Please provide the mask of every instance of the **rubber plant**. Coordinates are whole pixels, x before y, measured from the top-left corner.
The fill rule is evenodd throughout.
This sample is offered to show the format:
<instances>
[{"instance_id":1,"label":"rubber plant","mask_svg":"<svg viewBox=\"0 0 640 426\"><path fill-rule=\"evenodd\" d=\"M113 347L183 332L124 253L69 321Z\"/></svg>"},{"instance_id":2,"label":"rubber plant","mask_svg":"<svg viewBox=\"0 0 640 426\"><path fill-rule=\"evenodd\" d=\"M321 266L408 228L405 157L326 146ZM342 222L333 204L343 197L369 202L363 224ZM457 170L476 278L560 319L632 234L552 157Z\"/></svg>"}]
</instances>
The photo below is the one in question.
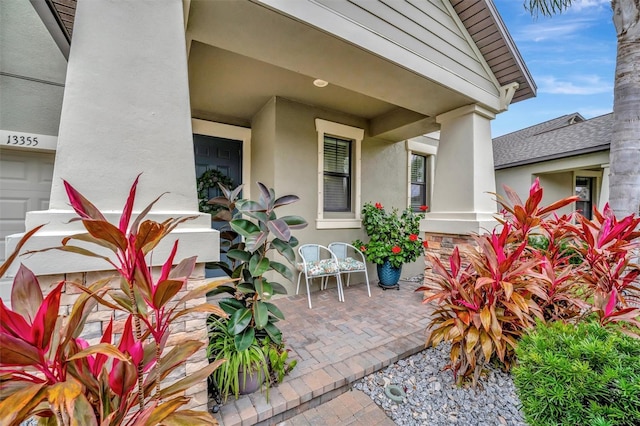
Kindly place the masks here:
<instances>
[{"instance_id":1,"label":"rubber plant","mask_svg":"<svg viewBox=\"0 0 640 426\"><path fill-rule=\"evenodd\" d=\"M173 268L177 241L155 279L146 258L166 235L187 218L169 219L161 223L144 219L157 198L131 222L138 178L132 186L118 224L112 225L99 210L65 180L64 185L71 204L87 232L65 238L58 250L102 259L116 270L120 286L111 286L111 277L86 285L62 280L44 297L37 278L28 268L21 266L14 280L11 294L12 310L0 303L0 424L15 425L36 415L40 425L132 425L206 425L217 424L209 413L183 409L190 399L184 395L184 391L207 378L221 363L211 364L166 386L161 383L203 345L200 341L187 341L168 349L166 345L172 323L190 313L201 312L224 316L225 312L215 305L205 304L185 308L185 303L203 296L221 283L215 282L186 292L186 283L195 266L195 257L184 259ZM106 326L99 343L90 346L82 337L84 325L90 313L99 304L108 307L124 319L124 326L117 339L113 317ZM74 286L82 291L67 317L58 313L64 286ZM26 234L15 253L7 259L0 270L4 274L24 242L38 229Z\"/></svg>"},{"instance_id":2,"label":"rubber plant","mask_svg":"<svg viewBox=\"0 0 640 426\"><path fill-rule=\"evenodd\" d=\"M273 254L279 253L289 264L293 265L295 261L294 248L299 242L292 234L292 230L301 229L307 226L307 222L300 216L289 215L278 218L275 210L298 201L299 197L295 195L276 196L274 191L258 181L259 199L255 201L238 198L243 185L231 190L221 185L223 196L212 199L210 203L223 206L213 220L227 222L221 230L221 252L229 259L211 265L221 269L235 281L231 284L218 287L212 293L227 293L232 296L219 300L219 305L229 316L228 327L232 334L238 351L248 349L257 338L260 343L267 337L277 345L282 344L282 335L275 323L280 320L284 320L284 316L277 306L269 301L274 294L286 294L286 288L278 282L270 281L265 274L272 272L276 272L288 280L293 281L293 273L290 267L273 259Z\"/></svg>"}]
</instances>

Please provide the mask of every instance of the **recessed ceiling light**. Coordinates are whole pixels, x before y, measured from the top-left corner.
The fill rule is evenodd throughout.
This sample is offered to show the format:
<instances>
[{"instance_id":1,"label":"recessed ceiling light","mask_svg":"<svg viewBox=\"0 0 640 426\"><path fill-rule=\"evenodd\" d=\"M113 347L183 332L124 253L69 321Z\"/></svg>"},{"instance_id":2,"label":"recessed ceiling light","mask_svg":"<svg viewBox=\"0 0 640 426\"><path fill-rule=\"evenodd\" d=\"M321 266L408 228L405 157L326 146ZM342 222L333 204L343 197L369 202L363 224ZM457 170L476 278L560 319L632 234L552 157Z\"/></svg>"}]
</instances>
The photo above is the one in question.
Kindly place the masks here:
<instances>
[{"instance_id":1,"label":"recessed ceiling light","mask_svg":"<svg viewBox=\"0 0 640 426\"><path fill-rule=\"evenodd\" d=\"M326 81L321 79L317 79L313 81L313 84L317 87L326 87L329 83Z\"/></svg>"}]
</instances>

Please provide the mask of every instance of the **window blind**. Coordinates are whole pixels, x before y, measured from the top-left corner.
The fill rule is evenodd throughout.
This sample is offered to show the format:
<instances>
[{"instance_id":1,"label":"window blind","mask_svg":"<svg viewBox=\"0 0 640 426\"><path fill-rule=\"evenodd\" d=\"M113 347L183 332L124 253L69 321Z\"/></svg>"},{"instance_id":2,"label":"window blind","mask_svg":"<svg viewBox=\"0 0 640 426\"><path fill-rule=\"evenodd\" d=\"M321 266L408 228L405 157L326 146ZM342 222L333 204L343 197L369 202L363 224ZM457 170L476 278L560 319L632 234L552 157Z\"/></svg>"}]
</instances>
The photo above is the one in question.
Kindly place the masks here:
<instances>
[{"instance_id":1,"label":"window blind","mask_svg":"<svg viewBox=\"0 0 640 426\"><path fill-rule=\"evenodd\" d=\"M419 211L421 206L428 204L427 195L427 160L426 156L413 154L411 156L411 208L415 211Z\"/></svg>"},{"instance_id":2,"label":"window blind","mask_svg":"<svg viewBox=\"0 0 640 426\"><path fill-rule=\"evenodd\" d=\"M350 211L351 207L351 141L325 136L324 143L324 211Z\"/></svg>"}]
</instances>

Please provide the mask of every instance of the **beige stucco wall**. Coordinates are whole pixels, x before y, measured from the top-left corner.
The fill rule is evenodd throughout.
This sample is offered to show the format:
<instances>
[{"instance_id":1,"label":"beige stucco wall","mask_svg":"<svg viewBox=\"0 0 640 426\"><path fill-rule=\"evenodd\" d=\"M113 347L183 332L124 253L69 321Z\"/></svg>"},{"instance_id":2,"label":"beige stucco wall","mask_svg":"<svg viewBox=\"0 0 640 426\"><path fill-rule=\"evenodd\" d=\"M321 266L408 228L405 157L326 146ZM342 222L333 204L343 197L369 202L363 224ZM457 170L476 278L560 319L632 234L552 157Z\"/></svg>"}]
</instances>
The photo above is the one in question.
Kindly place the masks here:
<instances>
[{"instance_id":1,"label":"beige stucco wall","mask_svg":"<svg viewBox=\"0 0 640 426\"><path fill-rule=\"evenodd\" d=\"M263 183L269 187L273 187L274 183L276 148L276 125L275 121L276 111L276 99L272 98L267 102L253 118L251 129L252 133L251 154L251 182L244 183L251 186L250 191L256 198L259 193L255 184L258 181Z\"/></svg>"},{"instance_id":2,"label":"beige stucco wall","mask_svg":"<svg viewBox=\"0 0 640 426\"><path fill-rule=\"evenodd\" d=\"M595 153L580 155L568 158L549 161L505 169L496 170L496 180L497 192L504 196L503 185L507 185L516 191L524 201L528 195L529 189L536 177L540 177L540 183L544 190L543 204L547 204L572 195L574 191L573 183L574 173L580 174L579 170L588 170L594 172L602 172L602 166L609 163L609 151L603 151ZM569 212L571 208L566 208L561 212Z\"/></svg>"},{"instance_id":3,"label":"beige stucco wall","mask_svg":"<svg viewBox=\"0 0 640 426\"><path fill-rule=\"evenodd\" d=\"M547 173L538 175L540 184L544 190L543 194L542 205L547 205L566 197L573 195L574 189L574 179L573 172L569 171L570 172ZM573 206L571 205L563 208L558 211L559 214L569 213L573 211Z\"/></svg>"},{"instance_id":4,"label":"beige stucco wall","mask_svg":"<svg viewBox=\"0 0 640 426\"><path fill-rule=\"evenodd\" d=\"M315 125L316 118L365 129L365 137L362 144L362 201L381 202L386 208L397 207L401 210L407 203L407 153L404 142L392 143L366 136L367 120L338 112L320 109L282 98L272 98L256 115L252 121L252 182L261 181L275 187L277 196L292 194L298 195L301 200L297 203L279 208L278 215L300 215L310 223L306 229L293 231L301 244L310 243L328 244L335 241L351 242L356 239L365 239L362 229L316 229L317 201L318 140ZM419 259L415 264L404 266L402 276L412 276L423 272L423 260ZM282 279L277 280L287 286L291 295L295 292L295 283L284 283ZM376 281L375 267L370 267L370 281ZM365 277L354 275L353 282L359 282Z\"/></svg>"}]
</instances>

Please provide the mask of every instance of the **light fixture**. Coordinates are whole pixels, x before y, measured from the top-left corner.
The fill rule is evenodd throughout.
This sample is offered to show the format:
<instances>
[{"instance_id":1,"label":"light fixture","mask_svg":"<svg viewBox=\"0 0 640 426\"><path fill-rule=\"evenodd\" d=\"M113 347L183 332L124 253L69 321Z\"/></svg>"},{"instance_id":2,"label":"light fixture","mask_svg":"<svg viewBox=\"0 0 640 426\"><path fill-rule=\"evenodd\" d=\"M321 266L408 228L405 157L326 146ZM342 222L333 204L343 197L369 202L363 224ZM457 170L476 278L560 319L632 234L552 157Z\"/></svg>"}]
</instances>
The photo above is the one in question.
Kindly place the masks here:
<instances>
[{"instance_id":1,"label":"light fixture","mask_svg":"<svg viewBox=\"0 0 640 426\"><path fill-rule=\"evenodd\" d=\"M317 79L313 81L313 84L317 87L321 87L319 88L326 87L329 83L326 81L321 79Z\"/></svg>"}]
</instances>

